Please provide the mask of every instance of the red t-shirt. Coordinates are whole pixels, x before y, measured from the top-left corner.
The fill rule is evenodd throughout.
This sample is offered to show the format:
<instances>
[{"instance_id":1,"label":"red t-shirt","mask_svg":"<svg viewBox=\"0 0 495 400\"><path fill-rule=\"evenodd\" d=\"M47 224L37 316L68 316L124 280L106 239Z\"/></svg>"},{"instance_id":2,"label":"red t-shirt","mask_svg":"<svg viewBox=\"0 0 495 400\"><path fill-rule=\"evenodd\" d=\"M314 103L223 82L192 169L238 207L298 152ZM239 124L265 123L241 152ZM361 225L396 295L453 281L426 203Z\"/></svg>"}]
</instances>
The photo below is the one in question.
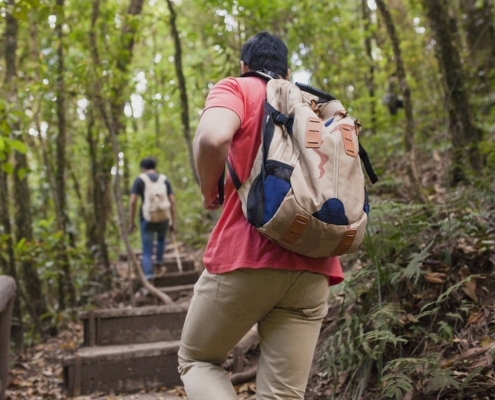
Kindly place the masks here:
<instances>
[{"instance_id":1,"label":"red t-shirt","mask_svg":"<svg viewBox=\"0 0 495 400\"><path fill-rule=\"evenodd\" d=\"M210 236L204 255L204 267L211 273L224 273L240 268L268 268L292 270L307 270L327 275L332 286L343 281L343 274L338 257L322 258L312 258L300 255L283 248L260 233L248 222L242 211L241 202L229 174L225 186L225 199L222 213ZM230 109L238 115L241 125L232 140L228 158L242 183L248 178L261 141L261 126L266 83L261 79L254 76L244 78L228 78L221 81L213 87L206 101L205 109L220 107Z\"/></svg>"}]
</instances>

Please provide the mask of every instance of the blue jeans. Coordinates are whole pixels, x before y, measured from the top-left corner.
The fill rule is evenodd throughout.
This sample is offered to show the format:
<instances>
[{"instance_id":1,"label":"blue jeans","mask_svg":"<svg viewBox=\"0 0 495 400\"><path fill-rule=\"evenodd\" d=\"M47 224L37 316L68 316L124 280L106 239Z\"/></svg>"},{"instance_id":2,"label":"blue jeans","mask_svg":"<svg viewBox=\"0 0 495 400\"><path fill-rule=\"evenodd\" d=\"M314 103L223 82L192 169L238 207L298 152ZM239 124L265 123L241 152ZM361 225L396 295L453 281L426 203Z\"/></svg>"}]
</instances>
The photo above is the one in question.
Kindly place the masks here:
<instances>
[{"instance_id":1,"label":"blue jeans","mask_svg":"<svg viewBox=\"0 0 495 400\"><path fill-rule=\"evenodd\" d=\"M149 280L154 278L152 257L155 238L156 234L156 263L162 263L165 249L165 239L168 228L169 222L168 220L161 223L152 223L142 220L140 226L143 253L142 258L142 267L145 277Z\"/></svg>"}]
</instances>

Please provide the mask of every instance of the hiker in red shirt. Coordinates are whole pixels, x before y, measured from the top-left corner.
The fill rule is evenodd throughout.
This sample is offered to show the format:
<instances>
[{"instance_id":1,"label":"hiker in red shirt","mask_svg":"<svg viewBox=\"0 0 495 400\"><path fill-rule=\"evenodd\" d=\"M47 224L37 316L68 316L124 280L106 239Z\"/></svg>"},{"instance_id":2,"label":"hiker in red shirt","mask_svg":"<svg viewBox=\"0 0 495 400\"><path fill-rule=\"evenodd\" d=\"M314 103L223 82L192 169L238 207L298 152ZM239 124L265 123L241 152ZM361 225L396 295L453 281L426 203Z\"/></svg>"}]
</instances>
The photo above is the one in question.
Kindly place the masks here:
<instances>
[{"instance_id":1,"label":"hiker in red shirt","mask_svg":"<svg viewBox=\"0 0 495 400\"><path fill-rule=\"evenodd\" d=\"M343 275L338 258L312 258L300 255L283 248L266 238L251 225L243 214L240 200L230 175L225 181L225 199L221 216L210 237L204 256L205 270L196 285L183 330L179 354L179 370L189 400L235 400L237 396L227 373L222 367L230 349L256 324L259 336L261 353L258 366L256 384L257 399L303 399L305 390L322 321L327 312L329 286L343 281ZM260 144L266 82L259 77L225 78L214 86L207 98L194 141L194 155L205 209L219 208L218 180L224 169L227 157L242 182L248 178ZM282 40L266 32L261 32L246 42L241 51L241 72L268 70L282 78L289 79L288 50Z\"/></svg>"}]
</instances>

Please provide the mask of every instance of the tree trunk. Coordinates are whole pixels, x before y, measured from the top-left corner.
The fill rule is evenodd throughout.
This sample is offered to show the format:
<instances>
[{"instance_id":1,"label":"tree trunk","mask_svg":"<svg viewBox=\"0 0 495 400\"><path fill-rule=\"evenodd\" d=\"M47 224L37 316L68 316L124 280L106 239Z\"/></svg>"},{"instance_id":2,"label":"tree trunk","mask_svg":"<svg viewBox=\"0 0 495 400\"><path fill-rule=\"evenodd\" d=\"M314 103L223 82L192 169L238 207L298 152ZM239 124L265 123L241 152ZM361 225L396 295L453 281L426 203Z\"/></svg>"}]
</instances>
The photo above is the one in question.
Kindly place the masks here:
<instances>
[{"instance_id":1,"label":"tree trunk","mask_svg":"<svg viewBox=\"0 0 495 400\"><path fill-rule=\"evenodd\" d=\"M105 240L109 210L105 194L108 189L109 183L110 168L106 169L102 168L102 164L109 164L100 160L98 156L98 140L94 132L95 128L94 112L93 105L88 108L88 120L86 140L88 144L90 159L90 183L88 186L88 203L93 204L90 208L91 215L88 219L86 227L87 233L88 246L101 272L102 276L95 276L92 278L103 283L104 288L109 289L111 286L111 275L110 262L107 244ZM102 157L106 157L107 151L106 146L102 150Z\"/></svg>"},{"instance_id":2,"label":"tree trunk","mask_svg":"<svg viewBox=\"0 0 495 400\"><path fill-rule=\"evenodd\" d=\"M109 116L113 127L113 132L118 136L122 130L123 126L122 120L125 101L123 97L124 91L127 86L127 73L128 67L131 62L135 43L136 24L132 19L141 14L144 0L131 0L121 35L122 48L120 52L121 56L117 58L116 66L120 73L119 79L117 79L111 90L112 94L111 104L110 108L111 112Z\"/></svg>"},{"instance_id":3,"label":"tree trunk","mask_svg":"<svg viewBox=\"0 0 495 400\"><path fill-rule=\"evenodd\" d=\"M462 63L458 48L456 47L451 25L453 21L449 20L449 9L447 0L423 0L425 11L436 40L436 54L443 74L446 102L450 121L449 126L452 137L453 153L454 162L452 174L452 182L456 184L466 179L464 169L465 164L469 164L473 170L480 172L482 165L478 147L482 137L481 130L475 125L469 93L466 89L466 85Z\"/></svg>"},{"instance_id":4,"label":"tree trunk","mask_svg":"<svg viewBox=\"0 0 495 400\"><path fill-rule=\"evenodd\" d=\"M170 12L170 27L175 49L174 62L180 92L181 112L181 118L185 140L188 148L189 160L195 181L199 184L199 179L196 171L194 159L189 118L187 90L182 64L182 52L179 34L176 23L176 14L171 0L167 0L168 7Z\"/></svg>"},{"instance_id":5,"label":"tree trunk","mask_svg":"<svg viewBox=\"0 0 495 400\"><path fill-rule=\"evenodd\" d=\"M416 162L414 140L414 124L413 113L410 89L407 82L405 69L403 63L399 40L392 17L384 1L385 0L376 0L376 4L381 14L387 29L387 32L392 45L394 55L397 77L399 81L400 92L402 94L406 119L406 128L404 134L404 144L406 152L406 159L409 178L414 188L414 193L417 201L425 202L426 200L417 171Z\"/></svg>"},{"instance_id":6,"label":"tree trunk","mask_svg":"<svg viewBox=\"0 0 495 400\"><path fill-rule=\"evenodd\" d=\"M66 308L66 296L68 296L71 308L75 309L77 301L75 288L72 281L67 245L68 234L67 230L68 226L68 219L66 207L66 141L67 131L65 109L65 97L64 62L63 43L64 41L62 28L64 20L64 0L57 0L57 6L58 10L55 31L58 43L57 50L56 105L58 129L58 134L56 140L56 191L58 202L58 211L61 217L61 226L59 227L63 233L63 238L60 245L60 261L63 273L59 275L58 283L59 285L59 303L62 310Z\"/></svg>"},{"instance_id":7,"label":"tree trunk","mask_svg":"<svg viewBox=\"0 0 495 400\"><path fill-rule=\"evenodd\" d=\"M470 57L467 61L471 66L476 79L473 83L477 84L479 93L489 93L494 87L489 83L494 81L493 77L490 77L495 66L495 29L493 19L493 5L491 0L483 0L481 5L479 1L471 0L464 0L459 2L463 16L463 22L465 35Z\"/></svg>"},{"instance_id":8,"label":"tree trunk","mask_svg":"<svg viewBox=\"0 0 495 400\"><path fill-rule=\"evenodd\" d=\"M153 102L154 104L154 118L155 140L155 146L158 150L160 147L160 136L164 134L161 127L160 120L160 107L161 99L155 98ZM153 72L154 93L160 93L159 77L155 67L155 69ZM158 54L157 39L157 31L155 28L152 32L153 55Z\"/></svg>"},{"instance_id":9,"label":"tree trunk","mask_svg":"<svg viewBox=\"0 0 495 400\"><path fill-rule=\"evenodd\" d=\"M371 133L375 133L376 129L376 106L375 83L375 63L373 59L372 53L371 28L371 22L370 9L367 0L362 0L361 4L365 29L364 30L365 34L365 38L364 43L366 51L369 61L369 68L368 72L365 77L365 81L367 86L370 99L371 129L370 129Z\"/></svg>"},{"instance_id":10,"label":"tree trunk","mask_svg":"<svg viewBox=\"0 0 495 400\"><path fill-rule=\"evenodd\" d=\"M98 136L94 131L95 119L93 111L99 111L108 130L110 130L110 120L107 114L105 103L101 96L102 90L101 77L92 81L91 90L87 95L91 103L88 113L89 119L87 137L90 153L90 166L92 185L91 201L93 205L94 219L92 223L96 237L97 250L94 254L96 259L99 263L102 270L101 282L105 288L109 289L111 286L111 280L112 276L107 243L106 242L106 234L109 216L111 215L111 209L109 201L109 196L111 177L111 167L113 163L113 156L111 152L110 140L106 136L104 145L100 146ZM100 0L94 0L92 4L91 25L89 34L90 50L93 63L97 69L100 67L100 60L97 41L97 22L100 16ZM101 148L101 153L98 155L98 148Z\"/></svg>"},{"instance_id":11,"label":"tree trunk","mask_svg":"<svg viewBox=\"0 0 495 400\"><path fill-rule=\"evenodd\" d=\"M15 237L18 244L22 239L29 243L33 240L31 211L30 206L30 192L27 179L28 164L26 155L18 151L14 151L14 201ZM16 58L18 25L15 17L7 12L6 19L5 42L5 84L7 95L7 107L18 108L18 98L16 84ZM35 265L27 260L23 260L20 264L26 296L26 305L41 335L44 330L41 323L41 317L47 313L47 307L41 290L42 286ZM20 122L16 120L10 124L11 131L21 131ZM10 270L15 273L14 265L10 264ZM9 0L8 4L13 5L13 1ZM5 215L8 219L8 210ZM20 287L19 292L23 291Z\"/></svg>"}]
</instances>

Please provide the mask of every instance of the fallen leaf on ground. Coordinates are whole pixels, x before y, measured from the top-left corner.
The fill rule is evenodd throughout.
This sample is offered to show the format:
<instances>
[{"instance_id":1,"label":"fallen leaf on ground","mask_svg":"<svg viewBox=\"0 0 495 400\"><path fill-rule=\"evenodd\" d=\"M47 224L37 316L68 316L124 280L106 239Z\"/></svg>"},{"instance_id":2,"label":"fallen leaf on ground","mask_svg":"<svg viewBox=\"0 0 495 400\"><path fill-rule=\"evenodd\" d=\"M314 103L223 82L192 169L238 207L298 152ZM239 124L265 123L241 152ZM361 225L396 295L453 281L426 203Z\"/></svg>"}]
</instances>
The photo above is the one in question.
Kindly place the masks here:
<instances>
[{"instance_id":1,"label":"fallen leaf on ground","mask_svg":"<svg viewBox=\"0 0 495 400\"><path fill-rule=\"evenodd\" d=\"M433 283L437 283L439 284L444 283L446 276L446 274L437 272L433 272L431 273L425 274L425 278L430 282Z\"/></svg>"}]
</instances>

